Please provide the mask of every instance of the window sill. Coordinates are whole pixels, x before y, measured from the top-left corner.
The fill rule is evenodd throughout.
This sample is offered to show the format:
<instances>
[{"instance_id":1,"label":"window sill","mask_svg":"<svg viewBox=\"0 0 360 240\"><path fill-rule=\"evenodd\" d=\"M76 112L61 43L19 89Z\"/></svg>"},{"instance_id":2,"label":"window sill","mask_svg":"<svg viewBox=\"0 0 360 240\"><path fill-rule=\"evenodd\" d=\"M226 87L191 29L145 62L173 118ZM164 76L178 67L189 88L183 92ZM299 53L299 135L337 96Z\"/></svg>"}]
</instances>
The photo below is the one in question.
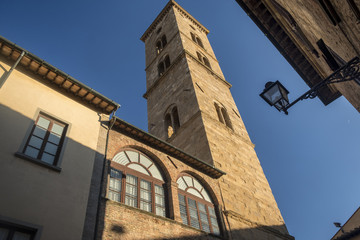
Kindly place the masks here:
<instances>
[{"instance_id":1,"label":"window sill","mask_svg":"<svg viewBox=\"0 0 360 240\"><path fill-rule=\"evenodd\" d=\"M14 155L22 159L27 160L34 163L42 166L48 168L57 172L61 172L62 169L61 168L47 163L37 159L31 157L24 154L20 152L16 152Z\"/></svg>"}]
</instances>

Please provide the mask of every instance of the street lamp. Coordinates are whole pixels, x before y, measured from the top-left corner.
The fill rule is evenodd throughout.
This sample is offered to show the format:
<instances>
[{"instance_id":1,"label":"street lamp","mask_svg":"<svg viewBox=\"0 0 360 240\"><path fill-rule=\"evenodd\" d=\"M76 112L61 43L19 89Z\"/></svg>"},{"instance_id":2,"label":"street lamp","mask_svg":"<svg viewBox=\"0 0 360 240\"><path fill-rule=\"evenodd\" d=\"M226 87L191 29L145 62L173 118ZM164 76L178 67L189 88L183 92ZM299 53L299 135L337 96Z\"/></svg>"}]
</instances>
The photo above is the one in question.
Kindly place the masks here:
<instances>
[{"instance_id":1,"label":"street lamp","mask_svg":"<svg viewBox=\"0 0 360 240\"><path fill-rule=\"evenodd\" d=\"M289 92L279 81L273 82L267 82L263 91L260 95L270 106L274 106L279 111L283 111L288 116L288 109L301 100L307 99L311 99L315 98L318 94L319 89L329 84L351 81L354 80L360 85L360 61L359 57L355 57L328 77L319 83L314 86L308 91L306 92L297 99L291 103L289 103L288 96Z\"/></svg>"}]
</instances>

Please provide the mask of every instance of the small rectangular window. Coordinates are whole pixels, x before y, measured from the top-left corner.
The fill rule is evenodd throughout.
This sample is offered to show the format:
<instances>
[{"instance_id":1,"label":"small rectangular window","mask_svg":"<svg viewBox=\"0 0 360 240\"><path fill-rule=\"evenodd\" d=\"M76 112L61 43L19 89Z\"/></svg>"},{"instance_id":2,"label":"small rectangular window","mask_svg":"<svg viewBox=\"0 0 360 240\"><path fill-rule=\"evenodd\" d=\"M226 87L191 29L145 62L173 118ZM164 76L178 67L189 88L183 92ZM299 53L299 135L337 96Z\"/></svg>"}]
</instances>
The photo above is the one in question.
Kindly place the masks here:
<instances>
[{"instance_id":1,"label":"small rectangular window","mask_svg":"<svg viewBox=\"0 0 360 240\"><path fill-rule=\"evenodd\" d=\"M333 24L335 27L339 22L340 24L341 20L334 7L330 1L328 0L318 0L323 9L329 18L330 20Z\"/></svg>"},{"instance_id":2,"label":"small rectangular window","mask_svg":"<svg viewBox=\"0 0 360 240\"><path fill-rule=\"evenodd\" d=\"M36 233L36 230L30 229L25 227L21 227L17 225L15 225L5 224L0 222L0 239L3 240L33 240Z\"/></svg>"},{"instance_id":3,"label":"small rectangular window","mask_svg":"<svg viewBox=\"0 0 360 240\"><path fill-rule=\"evenodd\" d=\"M329 66L334 72L342 66L346 64L346 61L344 60L329 47L328 47L322 39L320 39L317 43L318 46L322 53L325 60Z\"/></svg>"},{"instance_id":4,"label":"small rectangular window","mask_svg":"<svg viewBox=\"0 0 360 240\"><path fill-rule=\"evenodd\" d=\"M358 21L360 21L360 11L354 0L347 0L348 3L355 15Z\"/></svg>"},{"instance_id":5,"label":"small rectangular window","mask_svg":"<svg viewBox=\"0 0 360 240\"><path fill-rule=\"evenodd\" d=\"M27 156L41 161L56 166L58 161L62 146L64 141L66 131L68 125L57 120L47 115L40 113L31 131L31 133L27 141L23 150L23 154Z\"/></svg>"}]
</instances>

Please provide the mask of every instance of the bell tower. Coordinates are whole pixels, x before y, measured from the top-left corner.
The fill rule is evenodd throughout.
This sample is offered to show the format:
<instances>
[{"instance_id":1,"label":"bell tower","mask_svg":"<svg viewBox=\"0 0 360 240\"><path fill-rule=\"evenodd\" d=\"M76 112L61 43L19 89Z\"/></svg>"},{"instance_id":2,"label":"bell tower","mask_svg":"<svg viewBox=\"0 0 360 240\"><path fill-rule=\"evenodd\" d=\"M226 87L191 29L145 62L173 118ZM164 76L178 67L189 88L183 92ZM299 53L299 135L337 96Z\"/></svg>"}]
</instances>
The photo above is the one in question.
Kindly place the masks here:
<instances>
[{"instance_id":1,"label":"bell tower","mask_svg":"<svg viewBox=\"0 0 360 240\"><path fill-rule=\"evenodd\" d=\"M148 117L148 132L162 139L209 164L221 169L227 173L218 181L222 192L222 200L225 222L234 239L275 239L293 239L287 232L284 222L254 149L238 110L230 91L231 84L226 81L207 37L209 31L185 10L174 1L170 0L140 39L145 43L147 92L143 95L147 99ZM258 234L248 238L244 237L244 232L236 229L254 229L260 229ZM260 233L264 226L272 229L280 238L264 238L273 233Z\"/></svg>"}]
</instances>

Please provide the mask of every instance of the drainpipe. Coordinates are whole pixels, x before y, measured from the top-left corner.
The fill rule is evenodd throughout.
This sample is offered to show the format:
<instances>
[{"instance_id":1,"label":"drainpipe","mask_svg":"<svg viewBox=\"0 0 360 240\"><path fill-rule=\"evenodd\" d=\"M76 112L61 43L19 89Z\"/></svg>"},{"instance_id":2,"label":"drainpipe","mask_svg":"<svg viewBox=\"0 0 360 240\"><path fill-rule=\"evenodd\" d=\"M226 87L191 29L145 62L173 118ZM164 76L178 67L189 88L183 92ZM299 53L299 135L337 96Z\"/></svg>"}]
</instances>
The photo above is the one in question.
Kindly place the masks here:
<instances>
[{"instance_id":1,"label":"drainpipe","mask_svg":"<svg viewBox=\"0 0 360 240\"><path fill-rule=\"evenodd\" d=\"M5 82L12 72L17 66L25 54L25 51L22 51L20 55L15 63L10 69L9 71L6 71L0 79L0 89L4 84Z\"/></svg>"},{"instance_id":2,"label":"drainpipe","mask_svg":"<svg viewBox=\"0 0 360 240\"><path fill-rule=\"evenodd\" d=\"M117 105L117 107L110 115L109 125L107 133L105 149L103 165L101 177L100 182L100 189L98 199L98 204L97 208L96 217L95 227L93 239L96 240L97 238L98 231L99 227L99 220L100 214L101 202L103 187L103 182L105 171L106 163L107 159L107 155L109 138L110 131L113 126L115 122L115 118L114 117L116 112L120 107L120 105ZM114 119L114 121L113 122L110 120Z\"/></svg>"}]
</instances>

